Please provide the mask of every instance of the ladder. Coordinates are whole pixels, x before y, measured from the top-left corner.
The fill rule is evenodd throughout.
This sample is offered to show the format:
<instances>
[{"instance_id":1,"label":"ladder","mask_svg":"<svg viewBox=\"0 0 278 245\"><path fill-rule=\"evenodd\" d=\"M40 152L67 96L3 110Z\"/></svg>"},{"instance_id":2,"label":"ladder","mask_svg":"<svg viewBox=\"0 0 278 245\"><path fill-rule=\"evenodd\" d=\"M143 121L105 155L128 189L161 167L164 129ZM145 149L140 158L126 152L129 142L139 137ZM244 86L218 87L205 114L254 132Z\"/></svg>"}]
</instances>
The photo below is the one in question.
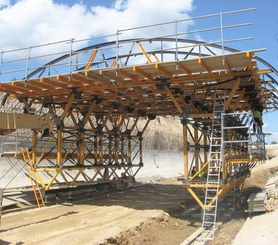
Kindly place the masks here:
<instances>
[{"instance_id":1,"label":"ladder","mask_svg":"<svg viewBox=\"0 0 278 245\"><path fill-rule=\"evenodd\" d=\"M42 194L40 188L39 184L35 175L35 171L33 166L32 161L28 148L21 148L21 152L25 165L31 184L38 207L45 207L45 205Z\"/></svg>"},{"instance_id":2,"label":"ladder","mask_svg":"<svg viewBox=\"0 0 278 245\"><path fill-rule=\"evenodd\" d=\"M224 99L215 95L213 109L213 114L211 134L211 140L209 160L206 186L204 207L203 212L202 227L204 230L203 234L201 237L201 241L213 240L215 232L217 228L216 223L217 211L218 199L218 195L221 177L221 173L223 150L223 140L222 136L223 132L223 127L221 117L221 113L224 113L225 107L225 99Z\"/></svg>"}]
</instances>

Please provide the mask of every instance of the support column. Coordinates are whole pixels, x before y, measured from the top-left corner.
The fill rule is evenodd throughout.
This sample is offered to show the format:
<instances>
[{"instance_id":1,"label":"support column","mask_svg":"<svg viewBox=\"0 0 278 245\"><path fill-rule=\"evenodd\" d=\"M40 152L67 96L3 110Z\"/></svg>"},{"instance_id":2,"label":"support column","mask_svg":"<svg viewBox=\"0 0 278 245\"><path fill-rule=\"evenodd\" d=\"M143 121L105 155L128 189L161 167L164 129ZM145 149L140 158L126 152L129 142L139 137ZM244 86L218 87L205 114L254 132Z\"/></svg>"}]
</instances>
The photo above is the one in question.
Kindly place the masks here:
<instances>
[{"instance_id":1,"label":"support column","mask_svg":"<svg viewBox=\"0 0 278 245\"><path fill-rule=\"evenodd\" d=\"M131 135L128 135L128 164L132 164L131 162L132 158L131 160L132 153L131 142Z\"/></svg>"},{"instance_id":2,"label":"support column","mask_svg":"<svg viewBox=\"0 0 278 245\"><path fill-rule=\"evenodd\" d=\"M36 165L36 161L37 147L37 131L33 130L32 139L32 147L33 145L32 152L32 163L34 167Z\"/></svg>"},{"instance_id":3,"label":"support column","mask_svg":"<svg viewBox=\"0 0 278 245\"><path fill-rule=\"evenodd\" d=\"M118 165L119 163L118 159L119 161L119 139L118 135L119 136L117 132L114 136L115 140L115 152L114 159L115 157L114 161L115 159L115 164Z\"/></svg>"},{"instance_id":4,"label":"support column","mask_svg":"<svg viewBox=\"0 0 278 245\"><path fill-rule=\"evenodd\" d=\"M203 129L203 133L204 145L204 165L208 160L208 149L209 151L208 144L208 140L207 129Z\"/></svg>"},{"instance_id":5,"label":"support column","mask_svg":"<svg viewBox=\"0 0 278 245\"><path fill-rule=\"evenodd\" d=\"M99 139L99 143L98 141L99 145L98 144L99 147L99 162L102 166L103 164L103 135L102 134L98 137Z\"/></svg>"},{"instance_id":6,"label":"support column","mask_svg":"<svg viewBox=\"0 0 278 245\"><path fill-rule=\"evenodd\" d=\"M62 133L61 129L58 129L57 132L57 164L60 165L62 164Z\"/></svg>"},{"instance_id":7,"label":"support column","mask_svg":"<svg viewBox=\"0 0 278 245\"><path fill-rule=\"evenodd\" d=\"M124 154L125 156L125 142L124 137L125 136L121 135L121 163L123 166L125 159Z\"/></svg>"},{"instance_id":8,"label":"support column","mask_svg":"<svg viewBox=\"0 0 278 245\"><path fill-rule=\"evenodd\" d=\"M78 164L84 164L85 156L84 150L85 148L85 144L84 133L79 133L78 142Z\"/></svg>"},{"instance_id":9,"label":"support column","mask_svg":"<svg viewBox=\"0 0 278 245\"><path fill-rule=\"evenodd\" d=\"M198 132L198 128L194 126L194 139L195 149L194 153L195 163L195 169L197 173L199 170L199 160L200 148L199 141L198 136L199 138Z\"/></svg>"},{"instance_id":10,"label":"support column","mask_svg":"<svg viewBox=\"0 0 278 245\"><path fill-rule=\"evenodd\" d=\"M187 136L187 124L186 122L182 122L183 126L183 150L184 166L184 179L187 180L189 179L188 166L188 153Z\"/></svg>"},{"instance_id":11,"label":"support column","mask_svg":"<svg viewBox=\"0 0 278 245\"><path fill-rule=\"evenodd\" d=\"M98 137L97 133L94 137L94 161L95 159L94 164L97 165L98 163Z\"/></svg>"},{"instance_id":12,"label":"support column","mask_svg":"<svg viewBox=\"0 0 278 245\"><path fill-rule=\"evenodd\" d=\"M143 137L141 135L139 138L139 146L140 156L140 160L139 165L142 166L143 166L143 143L142 145L143 141Z\"/></svg>"}]
</instances>

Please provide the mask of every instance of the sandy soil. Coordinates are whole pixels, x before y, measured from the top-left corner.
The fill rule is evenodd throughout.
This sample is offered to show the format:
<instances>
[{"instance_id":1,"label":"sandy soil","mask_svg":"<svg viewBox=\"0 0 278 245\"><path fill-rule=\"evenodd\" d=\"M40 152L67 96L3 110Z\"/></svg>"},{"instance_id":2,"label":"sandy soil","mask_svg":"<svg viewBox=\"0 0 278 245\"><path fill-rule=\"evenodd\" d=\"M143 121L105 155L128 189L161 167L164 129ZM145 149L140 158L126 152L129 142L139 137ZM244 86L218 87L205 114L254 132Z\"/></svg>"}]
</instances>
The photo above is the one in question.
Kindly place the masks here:
<instances>
[{"instance_id":1,"label":"sandy soil","mask_svg":"<svg viewBox=\"0 0 278 245\"><path fill-rule=\"evenodd\" d=\"M135 190L127 190L123 192L118 192L110 193L109 197L98 197L71 205L59 205L45 208L40 210L36 209L23 212L5 215L2 218L2 225L0 233L0 244L96 244L179 244L200 225L200 218L196 222L188 220L182 217L184 209L188 209L196 204L185 200L185 190L176 181L170 180L169 184L149 184L136 187Z\"/></svg>"}]
</instances>

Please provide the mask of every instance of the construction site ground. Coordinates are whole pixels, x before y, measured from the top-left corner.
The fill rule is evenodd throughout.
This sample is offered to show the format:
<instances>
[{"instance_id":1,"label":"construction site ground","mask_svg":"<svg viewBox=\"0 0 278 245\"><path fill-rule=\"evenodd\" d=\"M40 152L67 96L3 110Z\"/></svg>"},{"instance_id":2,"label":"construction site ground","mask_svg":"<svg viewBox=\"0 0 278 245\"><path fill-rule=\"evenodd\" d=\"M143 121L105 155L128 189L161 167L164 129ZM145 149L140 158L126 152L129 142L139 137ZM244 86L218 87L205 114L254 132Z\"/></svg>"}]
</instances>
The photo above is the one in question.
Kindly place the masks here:
<instances>
[{"instance_id":1,"label":"construction site ground","mask_svg":"<svg viewBox=\"0 0 278 245\"><path fill-rule=\"evenodd\" d=\"M105 245L118 244L134 245L138 244L143 245L157 244L174 245L182 243L185 239L201 226L201 211L197 204L175 178L153 181L143 184L137 183L134 187L121 190L115 190L107 194L103 193L89 198L83 198L70 203L64 203L56 205L51 205L45 208L32 208L12 211L7 210L2 214L0 233L0 244L101 244ZM246 244L244 236L240 237L241 228L244 234L252 234L252 239L256 240L256 236L264 236L265 240L258 244L272 244L273 238L277 240L277 225L272 224L278 215L276 211L271 213L255 214L252 218L248 218L247 206L243 204L242 206L226 207L220 207L219 219L224 223L215 238L210 244L232 244L234 240L236 244ZM269 178L269 169L278 166L278 158L274 157L264 164L258 165L252 170L251 178L246 180L245 186L249 191L256 190L265 186ZM262 235L252 230L267 225L269 232ZM269 147L268 152L273 156L278 156L278 147Z\"/></svg>"}]
</instances>

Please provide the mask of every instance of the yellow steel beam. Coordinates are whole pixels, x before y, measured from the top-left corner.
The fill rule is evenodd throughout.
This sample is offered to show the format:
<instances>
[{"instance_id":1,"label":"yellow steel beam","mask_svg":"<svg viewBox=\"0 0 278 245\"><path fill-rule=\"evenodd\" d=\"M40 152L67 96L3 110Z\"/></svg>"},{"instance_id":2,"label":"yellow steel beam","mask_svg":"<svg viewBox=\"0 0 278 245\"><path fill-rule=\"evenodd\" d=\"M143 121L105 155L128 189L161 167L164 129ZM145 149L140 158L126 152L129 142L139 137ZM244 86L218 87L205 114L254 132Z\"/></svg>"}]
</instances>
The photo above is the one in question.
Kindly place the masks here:
<instances>
[{"instance_id":1,"label":"yellow steel beam","mask_svg":"<svg viewBox=\"0 0 278 245\"><path fill-rule=\"evenodd\" d=\"M68 113L71 118L74 125L74 126L78 126L78 124L72 112L73 111L69 111L69 113Z\"/></svg>"},{"instance_id":2,"label":"yellow steel beam","mask_svg":"<svg viewBox=\"0 0 278 245\"><path fill-rule=\"evenodd\" d=\"M269 69L259 69L261 70L257 70L256 72L258 75L270 73L273 72Z\"/></svg>"},{"instance_id":3,"label":"yellow steel beam","mask_svg":"<svg viewBox=\"0 0 278 245\"><path fill-rule=\"evenodd\" d=\"M203 203L195 193L190 187L186 187L186 188L192 196L197 202L201 207L203 210L204 208L204 204Z\"/></svg>"},{"instance_id":4,"label":"yellow steel beam","mask_svg":"<svg viewBox=\"0 0 278 245\"><path fill-rule=\"evenodd\" d=\"M96 171L94 175L91 179L90 181L93 182L97 176L97 175L101 175L102 178L104 179L104 178L100 171L103 169L101 168L96 169L94 170Z\"/></svg>"},{"instance_id":5,"label":"yellow steel beam","mask_svg":"<svg viewBox=\"0 0 278 245\"><path fill-rule=\"evenodd\" d=\"M172 74L172 73L167 70L162 66L159 64L155 64L155 69L160 71L166 75L171 79L174 79L173 75Z\"/></svg>"},{"instance_id":6,"label":"yellow steel beam","mask_svg":"<svg viewBox=\"0 0 278 245\"><path fill-rule=\"evenodd\" d=\"M179 66L179 69L185 72L188 76L192 76L192 74L190 70L185 67L185 65L184 65L180 63L179 62L178 68Z\"/></svg>"},{"instance_id":7,"label":"yellow steel beam","mask_svg":"<svg viewBox=\"0 0 278 245\"><path fill-rule=\"evenodd\" d=\"M28 95L29 94L33 91L32 90L28 90L30 89L15 86L15 82L11 82L13 83L1 83L1 87L8 89L16 89L17 91Z\"/></svg>"},{"instance_id":8,"label":"yellow steel beam","mask_svg":"<svg viewBox=\"0 0 278 245\"><path fill-rule=\"evenodd\" d=\"M154 53L153 52L154 59L155 57L156 62L160 62L160 61L156 54Z\"/></svg>"},{"instance_id":9,"label":"yellow steel beam","mask_svg":"<svg viewBox=\"0 0 278 245\"><path fill-rule=\"evenodd\" d=\"M120 74L128 78L129 78L134 81L139 82L140 82L138 78L134 75L133 75L121 68L118 69L119 74Z\"/></svg>"},{"instance_id":10,"label":"yellow steel beam","mask_svg":"<svg viewBox=\"0 0 278 245\"><path fill-rule=\"evenodd\" d=\"M132 66L134 67L132 68L134 72L136 72L140 74L151 81L155 81L155 80L152 75L149 74L136 66ZM142 82L142 84L144 86L143 84L147 84L144 82ZM132 87L135 85L136 86L134 83L133 86L129 86ZM152 85L153 85L153 83L149 84ZM130 85L132 85L131 83Z\"/></svg>"},{"instance_id":11,"label":"yellow steel beam","mask_svg":"<svg viewBox=\"0 0 278 245\"><path fill-rule=\"evenodd\" d=\"M190 181L194 180L198 175L199 177L199 175L202 171L203 170L208 166L209 162L208 160L204 165L203 163L203 165L190 179Z\"/></svg>"},{"instance_id":12,"label":"yellow steel beam","mask_svg":"<svg viewBox=\"0 0 278 245\"><path fill-rule=\"evenodd\" d=\"M141 132L142 136L143 135L149 124L151 120L149 119L148 119L145 125L144 126L144 127Z\"/></svg>"},{"instance_id":13,"label":"yellow steel beam","mask_svg":"<svg viewBox=\"0 0 278 245\"><path fill-rule=\"evenodd\" d=\"M243 88L240 93L237 99L235 104L233 106L233 111L232 109L233 112L238 108L240 103L244 96L246 89L247 88Z\"/></svg>"},{"instance_id":14,"label":"yellow steel beam","mask_svg":"<svg viewBox=\"0 0 278 245\"><path fill-rule=\"evenodd\" d=\"M209 68L207 64L206 64L202 58L198 58L198 64L199 64L203 67L205 68L209 75L210 74L211 76L212 72L210 68Z\"/></svg>"},{"instance_id":15,"label":"yellow steel beam","mask_svg":"<svg viewBox=\"0 0 278 245\"><path fill-rule=\"evenodd\" d=\"M249 51L247 51L246 54L246 56L248 60L249 65L251 70L253 71L254 69L252 61L252 59L251 55Z\"/></svg>"},{"instance_id":16,"label":"yellow steel beam","mask_svg":"<svg viewBox=\"0 0 278 245\"><path fill-rule=\"evenodd\" d=\"M41 87L31 86L33 85L29 83L29 81L26 83L19 83L21 82L13 83L12 84L18 87L24 88L34 91L41 93L39 92L43 92L43 88Z\"/></svg>"},{"instance_id":17,"label":"yellow steel beam","mask_svg":"<svg viewBox=\"0 0 278 245\"><path fill-rule=\"evenodd\" d=\"M208 144L208 132L207 130L203 130L204 137L203 135L204 141L203 140L204 146L207 146ZM208 151L206 147L204 149L204 162L207 163L208 159ZM205 171L206 173L207 171L207 167Z\"/></svg>"},{"instance_id":18,"label":"yellow steel beam","mask_svg":"<svg viewBox=\"0 0 278 245\"><path fill-rule=\"evenodd\" d=\"M232 74L232 70L230 65L227 59L225 57L224 62L224 63L227 68L230 74L231 72Z\"/></svg>"},{"instance_id":19,"label":"yellow steel beam","mask_svg":"<svg viewBox=\"0 0 278 245\"><path fill-rule=\"evenodd\" d=\"M144 81L129 83L123 83L115 84L107 83L107 82L108 81L102 78L106 82L102 82L106 85L97 85L90 88L92 90L97 91L101 90L118 89L128 88L139 87L153 86L160 83L160 81L156 81L154 77L150 74L146 72L142 69L137 66L133 66L132 71L137 73L150 80L151 81ZM199 83L203 83L209 80L226 79L232 78L234 77L229 74L225 74L214 73L210 74L197 74L191 77L187 76L183 77L178 77L175 79L175 83L190 83L194 82ZM239 71L238 73L237 71L237 76L243 76L253 74L249 71ZM61 93L59 89L57 93ZM101 79L101 78L101 76L96 79ZM68 91L69 89L70 88L66 86ZM37 95L41 97L41 94ZM13 92L10 93L13 94Z\"/></svg>"},{"instance_id":20,"label":"yellow steel beam","mask_svg":"<svg viewBox=\"0 0 278 245\"><path fill-rule=\"evenodd\" d=\"M52 92L54 92L58 86L58 88L61 88L67 91L70 91L70 89L68 85L69 84L60 83L62 82L55 81L49 78L40 78L39 80L42 84L46 84L52 86L53 86L53 88ZM40 93L41 96L44 93ZM60 92L60 90L57 91ZM46 93L49 94L49 92Z\"/></svg>"},{"instance_id":21,"label":"yellow steel beam","mask_svg":"<svg viewBox=\"0 0 278 245\"><path fill-rule=\"evenodd\" d=\"M195 168L197 172L199 169L199 155L200 151L196 149L195 149L194 153L195 161ZM194 129L194 144L197 145L198 145L199 141L199 139L198 135L199 131L197 127L193 127Z\"/></svg>"},{"instance_id":22,"label":"yellow steel beam","mask_svg":"<svg viewBox=\"0 0 278 245\"><path fill-rule=\"evenodd\" d=\"M37 131L33 130L32 139L32 162L33 166L36 165L37 162L36 161L37 145Z\"/></svg>"},{"instance_id":23,"label":"yellow steel beam","mask_svg":"<svg viewBox=\"0 0 278 245\"><path fill-rule=\"evenodd\" d=\"M148 63L152 63L152 62L148 54L145 50L141 43L139 41L138 44L139 48L147 60Z\"/></svg>"},{"instance_id":24,"label":"yellow steel beam","mask_svg":"<svg viewBox=\"0 0 278 245\"><path fill-rule=\"evenodd\" d=\"M60 174L65 182L67 186L70 186L70 184L66 178L63 172L61 170Z\"/></svg>"},{"instance_id":25,"label":"yellow steel beam","mask_svg":"<svg viewBox=\"0 0 278 245\"><path fill-rule=\"evenodd\" d=\"M59 128L57 131L57 164L60 165L62 164L62 132Z\"/></svg>"},{"instance_id":26,"label":"yellow steel beam","mask_svg":"<svg viewBox=\"0 0 278 245\"><path fill-rule=\"evenodd\" d=\"M234 84L234 85L231 92L230 93L228 98L225 104L225 108L228 108L238 88L240 84L241 78L238 78Z\"/></svg>"},{"instance_id":27,"label":"yellow steel beam","mask_svg":"<svg viewBox=\"0 0 278 245\"><path fill-rule=\"evenodd\" d=\"M54 172L56 172L51 179L49 183L45 186L45 190L48 190L54 181L62 170L55 169L57 170Z\"/></svg>"},{"instance_id":28,"label":"yellow steel beam","mask_svg":"<svg viewBox=\"0 0 278 245\"><path fill-rule=\"evenodd\" d=\"M70 110L72 106L75 96L76 95L72 94L71 95L61 116L61 120L64 120L66 116Z\"/></svg>"},{"instance_id":29,"label":"yellow steel beam","mask_svg":"<svg viewBox=\"0 0 278 245\"><path fill-rule=\"evenodd\" d=\"M79 169L79 170L76 175L70 183L70 185L74 185L76 181L79 176L83 171L83 169Z\"/></svg>"},{"instance_id":30,"label":"yellow steel beam","mask_svg":"<svg viewBox=\"0 0 278 245\"><path fill-rule=\"evenodd\" d=\"M87 71L89 70L92 64L92 63L94 60L98 52L98 51L96 48L92 53L86 65L84 70Z\"/></svg>"},{"instance_id":31,"label":"yellow steel beam","mask_svg":"<svg viewBox=\"0 0 278 245\"><path fill-rule=\"evenodd\" d=\"M47 188L46 187L45 183L44 182L39 174L35 168L34 174L36 178L39 182L43 189Z\"/></svg>"},{"instance_id":32,"label":"yellow steel beam","mask_svg":"<svg viewBox=\"0 0 278 245\"><path fill-rule=\"evenodd\" d=\"M166 92L167 92L173 102L175 106L179 112L179 113L183 113L183 109L182 109L177 100L174 96L170 90L166 85L164 89Z\"/></svg>"},{"instance_id":33,"label":"yellow steel beam","mask_svg":"<svg viewBox=\"0 0 278 245\"><path fill-rule=\"evenodd\" d=\"M135 128L136 127L140 117L138 116L137 116L130 130L131 134L132 132Z\"/></svg>"},{"instance_id":34,"label":"yellow steel beam","mask_svg":"<svg viewBox=\"0 0 278 245\"><path fill-rule=\"evenodd\" d=\"M77 163L80 164L84 164L85 156L85 144L84 133L79 133L78 135L78 139L77 139L79 143L77 151L78 155L78 159Z\"/></svg>"},{"instance_id":35,"label":"yellow steel beam","mask_svg":"<svg viewBox=\"0 0 278 245\"><path fill-rule=\"evenodd\" d=\"M94 101L89 107L87 112L84 118L83 119L83 124L85 125L88 121L92 113L96 106L96 101Z\"/></svg>"},{"instance_id":36,"label":"yellow steel beam","mask_svg":"<svg viewBox=\"0 0 278 245\"><path fill-rule=\"evenodd\" d=\"M38 159L36 164L38 165L42 160L45 155L46 152L48 148L52 142L51 140L53 139L53 135L51 135L48 140L48 141L44 146L44 148L40 156L39 155L39 159Z\"/></svg>"},{"instance_id":37,"label":"yellow steel beam","mask_svg":"<svg viewBox=\"0 0 278 245\"><path fill-rule=\"evenodd\" d=\"M115 68L117 63L117 62L118 61L114 60L111 65L111 68Z\"/></svg>"}]
</instances>

